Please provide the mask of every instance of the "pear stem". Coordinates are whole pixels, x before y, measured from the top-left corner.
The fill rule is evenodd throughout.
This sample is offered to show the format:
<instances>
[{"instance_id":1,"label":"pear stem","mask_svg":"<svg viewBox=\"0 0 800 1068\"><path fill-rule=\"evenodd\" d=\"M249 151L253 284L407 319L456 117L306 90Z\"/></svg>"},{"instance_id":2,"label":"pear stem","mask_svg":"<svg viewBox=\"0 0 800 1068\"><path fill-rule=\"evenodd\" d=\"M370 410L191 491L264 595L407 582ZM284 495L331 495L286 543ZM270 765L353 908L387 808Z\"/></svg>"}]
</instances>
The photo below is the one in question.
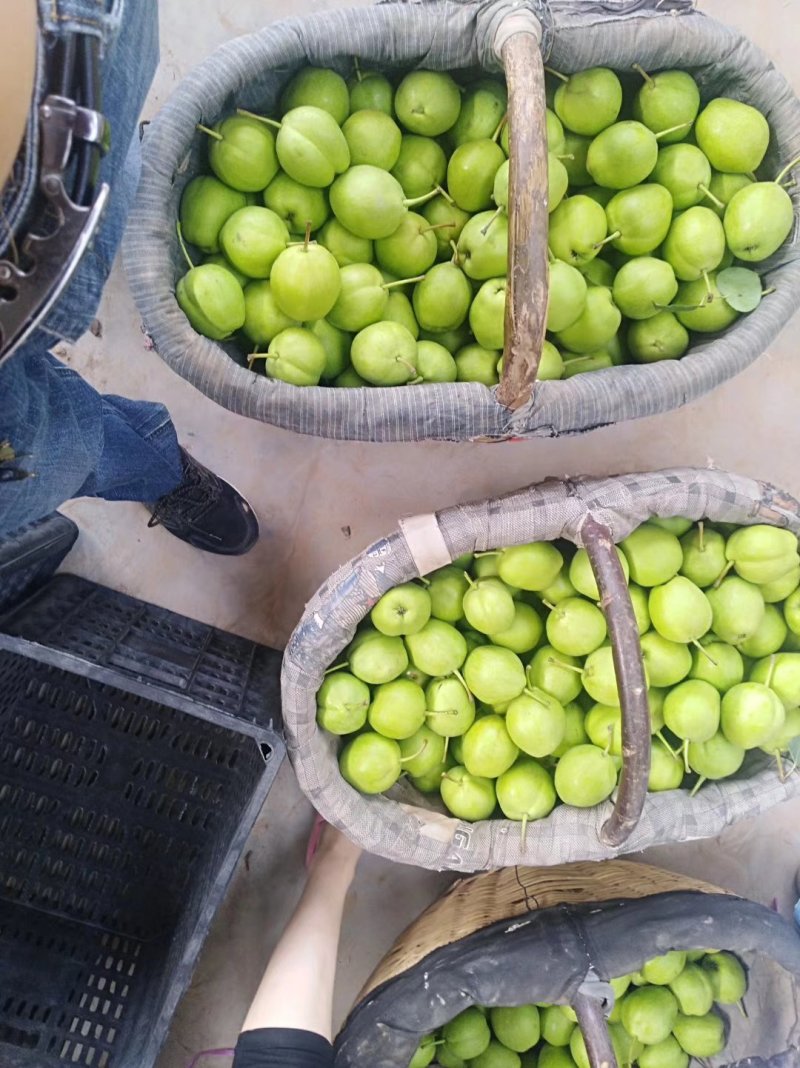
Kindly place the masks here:
<instances>
[{"instance_id":1,"label":"pear stem","mask_svg":"<svg viewBox=\"0 0 800 1068\"><path fill-rule=\"evenodd\" d=\"M431 580L424 576L419 576L418 581L422 583L426 587L430 586Z\"/></svg>"},{"instance_id":2,"label":"pear stem","mask_svg":"<svg viewBox=\"0 0 800 1068\"><path fill-rule=\"evenodd\" d=\"M576 159L574 153L567 153L565 154L561 154L556 156L557 160L563 160L565 159L572 160Z\"/></svg>"},{"instance_id":3,"label":"pear stem","mask_svg":"<svg viewBox=\"0 0 800 1068\"><path fill-rule=\"evenodd\" d=\"M198 123L195 128L218 141L223 141L224 137L218 132L204 125Z\"/></svg>"},{"instance_id":4,"label":"pear stem","mask_svg":"<svg viewBox=\"0 0 800 1068\"><path fill-rule=\"evenodd\" d=\"M690 793L690 797L694 797L697 793L701 787L707 780L707 776L700 776L697 782Z\"/></svg>"},{"instance_id":5,"label":"pear stem","mask_svg":"<svg viewBox=\"0 0 800 1068\"><path fill-rule=\"evenodd\" d=\"M686 128L692 125L692 121L687 121L661 131L660 131L654 135L657 140L670 134Z\"/></svg>"},{"instance_id":6,"label":"pear stem","mask_svg":"<svg viewBox=\"0 0 800 1068\"><path fill-rule=\"evenodd\" d=\"M407 763L415 759L423 754L429 744L427 739L422 742L421 748L415 753L405 758L401 758L400 763L402 764Z\"/></svg>"},{"instance_id":7,"label":"pear stem","mask_svg":"<svg viewBox=\"0 0 800 1068\"><path fill-rule=\"evenodd\" d=\"M306 223L304 240L303 245L304 251L308 251L311 233L311 228L312 224L310 220L307 220Z\"/></svg>"},{"instance_id":8,"label":"pear stem","mask_svg":"<svg viewBox=\"0 0 800 1068\"><path fill-rule=\"evenodd\" d=\"M382 288L386 289L411 283L415 283L424 280L425 276L424 274L404 279L396 280L382 284Z\"/></svg>"},{"instance_id":9,"label":"pear stem","mask_svg":"<svg viewBox=\"0 0 800 1068\"><path fill-rule=\"evenodd\" d=\"M457 223L450 221L452 222L443 222L430 225L420 230L420 234L426 233L440 229L447 228L454 228Z\"/></svg>"},{"instance_id":10,"label":"pear stem","mask_svg":"<svg viewBox=\"0 0 800 1068\"><path fill-rule=\"evenodd\" d=\"M609 235L601 241L596 243L592 247L595 249L599 249L611 242L617 239L621 236L621 230L616 230L615 232Z\"/></svg>"},{"instance_id":11,"label":"pear stem","mask_svg":"<svg viewBox=\"0 0 800 1068\"><path fill-rule=\"evenodd\" d=\"M565 83L569 82L569 77L558 71L546 65L544 68L545 71Z\"/></svg>"},{"instance_id":12,"label":"pear stem","mask_svg":"<svg viewBox=\"0 0 800 1068\"><path fill-rule=\"evenodd\" d=\"M641 75L646 82L651 86L655 85L655 81L643 68L639 63L632 64L632 69Z\"/></svg>"},{"instance_id":13,"label":"pear stem","mask_svg":"<svg viewBox=\"0 0 800 1068\"><path fill-rule=\"evenodd\" d=\"M489 550L485 551L475 552L474 555L477 558L481 558L485 557L501 555L501 550Z\"/></svg>"},{"instance_id":14,"label":"pear stem","mask_svg":"<svg viewBox=\"0 0 800 1068\"><path fill-rule=\"evenodd\" d=\"M769 666L768 675L765 684L767 687L771 686L774 674L776 667L776 654L771 654Z\"/></svg>"},{"instance_id":15,"label":"pear stem","mask_svg":"<svg viewBox=\"0 0 800 1068\"><path fill-rule=\"evenodd\" d=\"M684 739L681 748L686 774L690 774L691 770L689 763L688 751L689 745L688 739Z\"/></svg>"},{"instance_id":16,"label":"pear stem","mask_svg":"<svg viewBox=\"0 0 800 1068\"><path fill-rule=\"evenodd\" d=\"M726 208L726 204L712 193L706 185L702 183L698 183L698 189L702 191L704 195L714 203L719 209L723 210Z\"/></svg>"},{"instance_id":17,"label":"pear stem","mask_svg":"<svg viewBox=\"0 0 800 1068\"><path fill-rule=\"evenodd\" d=\"M692 639L691 642L706 658L712 665L716 667L718 666L718 662L714 660L704 647L700 643L697 639Z\"/></svg>"},{"instance_id":18,"label":"pear stem","mask_svg":"<svg viewBox=\"0 0 800 1068\"><path fill-rule=\"evenodd\" d=\"M556 258L552 251L548 245L547 252L548 256L548 260L551 264L556 262Z\"/></svg>"},{"instance_id":19,"label":"pear stem","mask_svg":"<svg viewBox=\"0 0 800 1068\"><path fill-rule=\"evenodd\" d=\"M453 251L453 255L451 261L454 265L459 266L459 259L460 259L457 245L455 241L451 239L449 242L449 244Z\"/></svg>"},{"instance_id":20,"label":"pear stem","mask_svg":"<svg viewBox=\"0 0 800 1068\"><path fill-rule=\"evenodd\" d=\"M416 377L407 382L406 385L412 385L421 384L425 382L424 376L417 375Z\"/></svg>"},{"instance_id":21,"label":"pear stem","mask_svg":"<svg viewBox=\"0 0 800 1068\"><path fill-rule=\"evenodd\" d=\"M784 177L795 167L800 163L800 156L797 156L786 165L780 172L774 181L779 184Z\"/></svg>"},{"instance_id":22,"label":"pear stem","mask_svg":"<svg viewBox=\"0 0 800 1068\"><path fill-rule=\"evenodd\" d=\"M664 738L663 732L660 730L656 732L656 736L659 740L666 748L673 758L677 758L678 754L669 743L665 737Z\"/></svg>"},{"instance_id":23,"label":"pear stem","mask_svg":"<svg viewBox=\"0 0 800 1068\"><path fill-rule=\"evenodd\" d=\"M467 693L472 704L474 704L474 697L469 688L462 674L459 669L454 669L452 673L454 677L456 677Z\"/></svg>"},{"instance_id":24,"label":"pear stem","mask_svg":"<svg viewBox=\"0 0 800 1068\"><path fill-rule=\"evenodd\" d=\"M275 120L271 119L245 109L237 108L237 114L244 116L274 127L280 129L283 124Z\"/></svg>"},{"instance_id":25,"label":"pear stem","mask_svg":"<svg viewBox=\"0 0 800 1068\"><path fill-rule=\"evenodd\" d=\"M708 273L705 269L702 273L702 275L707 293L706 303L710 303L714 298L713 292L710 281Z\"/></svg>"},{"instance_id":26,"label":"pear stem","mask_svg":"<svg viewBox=\"0 0 800 1068\"><path fill-rule=\"evenodd\" d=\"M440 185L435 186L435 192L442 196L451 206L455 206L455 202L451 195Z\"/></svg>"},{"instance_id":27,"label":"pear stem","mask_svg":"<svg viewBox=\"0 0 800 1068\"><path fill-rule=\"evenodd\" d=\"M330 674L348 667L350 662L346 661L341 663L334 665L330 667L324 672L324 677Z\"/></svg>"},{"instance_id":28,"label":"pear stem","mask_svg":"<svg viewBox=\"0 0 800 1068\"><path fill-rule=\"evenodd\" d=\"M772 286L762 291L761 296L763 297L771 294L772 293L776 292L776 287Z\"/></svg>"},{"instance_id":29,"label":"pear stem","mask_svg":"<svg viewBox=\"0 0 800 1068\"><path fill-rule=\"evenodd\" d=\"M418 377L418 369L412 364L408 361L401 357L396 357L397 361L404 365L414 377Z\"/></svg>"},{"instance_id":30,"label":"pear stem","mask_svg":"<svg viewBox=\"0 0 800 1068\"><path fill-rule=\"evenodd\" d=\"M446 735L445 742L443 752L443 762L446 763L449 749L450 737Z\"/></svg>"},{"instance_id":31,"label":"pear stem","mask_svg":"<svg viewBox=\"0 0 800 1068\"><path fill-rule=\"evenodd\" d=\"M505 209L500 205L495 211L492 216L487 222L481 229L481 234L485 236L491 226L495 220Z\"/></svg>"},{"instance_id":32,"label":"pear stem","mask_svg":"<svg viewBox=\"0 0 800 1068\"><path fill-rule=\"evenodd\" d=\"M698 524L699 548L700 553L705 551L704 535L705 531L704 525L704 521L700 520Z\"/></svg>"},{"instance_id":33,"label":"pear stem","mask_svg":"<svg viewBox=\"0 0 800 1068\"><path fill-rule=\"evenodd\" d=\"M491 136L492 141L496 142L500 135L504 127L508 122L508 112L506 112L501 119L496 128Z\"/></svg>"},{"instance_id":34,"label":"pear stem","mask_svg":"<svg viewBox=\"0 0 800 1068\"><path fill-rule=\"evenodd\" d=\"M552 657L548 657L548 662L555 665L578 674L583 675L584 673L584 669L575 665L571 665L557 658L550 656Z\"/></svg>"},{"instance_id":35,"label":"pear stem","mask_svg":"<svg viewBox=\"0 0 800 1068\"><path fill-rule=\"evenodd\" d=\"M670 304L666 305L653 302L655 307L661 310L667 310L672 312L679 311L692 311L697 310L705 306L707 302L707 298L704 297L703 301L697 304L690 305L678 304Z\"/></svg>"},{"instance_id":36,"label":"pear stem","mask_svg":"<svg viewBox=\"0 0 800 1068\"><path fill-rule=\"evenodd\" d=\"M183 254L189 266L190 270L195 268L195 265L190 256L183 237L181 224L179 221L176 225L176 229L180 247Z\"/></svg>"},{"instance_id":37,"label":"pear stem","mask_svg":"<svg viewBox=\"0 0 800 1068\"><path fill-rule=\"evenodd\" d=\"M723 570L713 584L713 589L718 589L720 585L723 580L727 575L734 565L734 561L729 561L726 565Z\"/></svg>"},{"instance_id":38,"label":"pear stem","mask_svg":"<svg viewBox=\"0 0 800 1068\"><path fill-rule=\"evenodd\" d=\"M354 56L353 59L354 71L358 82L363 82L363 75L361 71L359 62L358 57Z\"/></svg>"},{"instance_id":39,"label":"pear stem","mask_svg":"<svg viewBox=\"0 0 800 1068\"><path fill-rule=\"evenodd\" d=\"M526 845L527 828L529 816L523 815L521 823L521 850L524 852Z\"/></svg>"},{"instance_id":40,"label":"pear stem","mask_svg":"<svg viewBox=\"0 0 800 1068\"><path fill-rule=\"evenodd\" d=\"M547 702L534 693L530 688L526 687L523 692L527 696L534 702L542 707L549 707Z\"/></svg>"},{"instance_id":41,"label":"pear stem","mask_svg":"<svg viewBox=\"0 0 800 1068\"><path fill-rule=\"evenodd\" d=\"M259 353L257 350L247 355L248 369L252 370L255 360L260 358L266 360L268 355L267 353Z\"/></svg>"},{"instance_id":42,"label":"pear stem","mask_svg":"<svg viewBox=\"0 0 800 1068\"><path fill-rule=\"evenodd\" d=\"M437 184L429 193L425 193L420 197L412 197L402 202L408 208L413 208L417 206L417 204L423 204L437 195L435 194L442 192Z\"/></svg>"},{"instance_id":43,"label":"pear stem","mask_svg":"<svg viewBox=\"0 0 800 1068\"><path fill-rule=\"evenodd\" d=\"M548 600L542 599L542 603L551 611L555 611L556 605Z\"/></svg>"},{"instance_id":44,"label":"pear stem","mask_svg":"<svg viewBox=\"0 0 800 1068\"><path fill-rule=\"evenodd\" d=\"M463 574L468 583L471 588L475 586L475 580L471 577L467 571L464 571Z\"/></svg>"}]
</instances>

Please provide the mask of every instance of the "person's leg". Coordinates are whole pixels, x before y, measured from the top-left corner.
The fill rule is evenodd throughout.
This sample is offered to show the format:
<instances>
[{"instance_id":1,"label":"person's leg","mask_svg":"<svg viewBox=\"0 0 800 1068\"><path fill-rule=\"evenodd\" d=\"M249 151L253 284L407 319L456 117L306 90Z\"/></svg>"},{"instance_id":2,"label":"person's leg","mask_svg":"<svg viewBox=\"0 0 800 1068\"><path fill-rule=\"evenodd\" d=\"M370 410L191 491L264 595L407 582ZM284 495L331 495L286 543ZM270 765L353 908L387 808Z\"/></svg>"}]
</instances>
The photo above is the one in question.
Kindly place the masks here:
<instances>
[{"instance_id":1,"label":"person's leg","mask_svg":"<svg viewBox=\"0 0 800 1068\"><path fill-rule=\"evenodd\" d=\"M333 1034L332 1012L335 974L343 911L361 851L340 833L326 825L316 856L311 864L308 880L298 907L273 954L242 1027L243 1033L259 1029L290 1029L313 1033L331 1042Z\"/></svg>"},{"instance_id":2,"label":"person's leg","mask_svg":"<svg viewBox=\"0 0 800 1068\"><path fill-rule=\"evenodd\" d=\"M180 448L173 424L164 405L99 394L89 383L49 354L28 346L0 366L0 443L7 442L0 452L0 538L8 536L27 524L53 512L64 500L89 495L110 500L131 500L153 505L154 519L179 538L200 549L230 555L246 552L258 538L258 524L248 504L230 485L192 459Z\"/></svg>"}]
</instances>

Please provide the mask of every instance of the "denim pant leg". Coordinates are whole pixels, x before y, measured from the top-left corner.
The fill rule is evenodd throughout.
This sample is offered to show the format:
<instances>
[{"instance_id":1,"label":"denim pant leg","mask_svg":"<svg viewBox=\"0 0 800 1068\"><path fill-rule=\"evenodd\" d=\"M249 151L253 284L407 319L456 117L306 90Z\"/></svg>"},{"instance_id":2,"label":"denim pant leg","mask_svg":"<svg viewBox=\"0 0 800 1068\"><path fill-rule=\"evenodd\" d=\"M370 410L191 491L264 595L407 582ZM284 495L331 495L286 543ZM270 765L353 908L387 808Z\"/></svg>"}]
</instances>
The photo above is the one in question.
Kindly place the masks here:
<instances>
[{"instance_id":1,"label":"denim pant leg","mask_svg":"<svg viewBox=\"0 0 800 1068\"><path fill-rule=\"evenodd\" d=\"M29 522L44 517L72 496L95 496L113 500L153 501L176 487L181 482L182 468L175 430L165 408L159 404L100 395L87 382L48 353L25 348L0 367L0 440L9 440L16 459L0 465L0 537L7 536ZM27 476L12 480L2 476L14 470Z\"/></svg>"}]
</instances>

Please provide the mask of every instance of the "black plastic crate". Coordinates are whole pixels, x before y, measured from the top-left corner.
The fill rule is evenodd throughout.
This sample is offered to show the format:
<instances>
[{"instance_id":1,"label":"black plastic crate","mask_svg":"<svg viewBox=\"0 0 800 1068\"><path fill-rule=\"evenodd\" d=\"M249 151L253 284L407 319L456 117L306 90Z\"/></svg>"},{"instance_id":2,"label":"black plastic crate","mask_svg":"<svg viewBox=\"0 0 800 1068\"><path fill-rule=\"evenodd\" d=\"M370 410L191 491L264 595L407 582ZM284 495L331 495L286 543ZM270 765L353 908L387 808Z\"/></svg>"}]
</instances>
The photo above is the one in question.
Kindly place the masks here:
<instances>
[{"instance_id":1,"label":"black plastic crate","mask_svg":"<svg viewBox=\"0 0 800 1068\"><path fill-rule=\"evenodd\" d=\"M97 1068L152 1068L218 906L285 753L279 714L279 652L64 574L0 620L0 1067L5 1068L52 1068L75 1065Z\"/></svg>"}]
</instances>

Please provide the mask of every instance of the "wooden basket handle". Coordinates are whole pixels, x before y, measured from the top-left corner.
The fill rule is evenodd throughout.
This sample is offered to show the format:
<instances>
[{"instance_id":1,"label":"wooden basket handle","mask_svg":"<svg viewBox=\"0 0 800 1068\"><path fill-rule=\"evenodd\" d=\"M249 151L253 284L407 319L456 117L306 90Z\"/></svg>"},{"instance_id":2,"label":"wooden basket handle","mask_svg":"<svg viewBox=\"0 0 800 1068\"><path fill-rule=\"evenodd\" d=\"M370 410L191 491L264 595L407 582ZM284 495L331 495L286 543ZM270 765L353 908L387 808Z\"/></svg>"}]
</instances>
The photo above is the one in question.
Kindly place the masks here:
<instances>
[{"instance_id":1,"label":"wooden basket handle","mask_svg":"<svg viewBox=\"0 0 800 1068\"><path fill-rule=\"evenodd\" d=\"M637 624L624 573L609 529L589 515L581 529L582 539L594 573L600 595L600 603L606 617L622 711L622 750L623 764L614 811L601 829L600 837L605 846L616 847L625 843L639 821L646 798L650 768L651 726L646 678Z\"/></svg>"},{"instance_id":2,"label":"wooden basket handle","mask_svg":"<svg viewBox=\"0 0 800 1068\"><path fill-rule=\"evenodd\" d=\"M619 1068L604 1012L602 1002L579 989L573 1005L584 1040L589 1061L591 1068Z\"/></svg>"},{"instance_id":3,"label":"wooden basket handle","mask_svg":"<svg viewBox=\"0 0 800 1068\"><path fill-rule=\"evenodd\" d=\"M508 90L509 164L509 239L503 371L497 394L498 401L508 408L517 409L530 399L537 374L545 337L548 295L548 157L546 133L546 105L544 71L538 38L530 29L510 34L502 45L501 54Z\"/></svg>"}]
</instances>

